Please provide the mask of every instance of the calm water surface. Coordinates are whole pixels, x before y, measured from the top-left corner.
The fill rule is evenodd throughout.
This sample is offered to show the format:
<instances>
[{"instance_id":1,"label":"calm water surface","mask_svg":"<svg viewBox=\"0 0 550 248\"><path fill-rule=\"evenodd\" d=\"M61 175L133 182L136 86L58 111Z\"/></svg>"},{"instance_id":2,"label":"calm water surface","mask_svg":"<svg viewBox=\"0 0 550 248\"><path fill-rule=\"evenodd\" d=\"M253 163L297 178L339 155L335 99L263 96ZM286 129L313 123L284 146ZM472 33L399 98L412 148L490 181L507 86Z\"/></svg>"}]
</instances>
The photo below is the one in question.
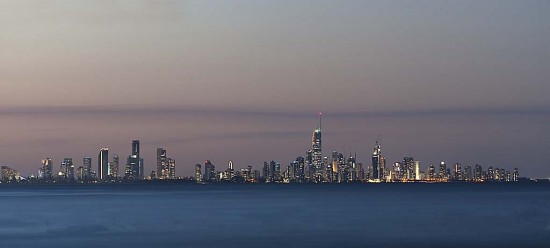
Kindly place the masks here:
<instances>
[{"instance_id":1,"label":"calm water surface","mask_svg":"<svg viewBox=\"0 0 550 248\"><path fill-rule=\"evenodd\" d=\"M343 185L102 185L80 186L0 186L0 247L287 247L434 247L443 246L466 247L550 247L550 184L377 184Z\"/></svg>"}]
</instances>

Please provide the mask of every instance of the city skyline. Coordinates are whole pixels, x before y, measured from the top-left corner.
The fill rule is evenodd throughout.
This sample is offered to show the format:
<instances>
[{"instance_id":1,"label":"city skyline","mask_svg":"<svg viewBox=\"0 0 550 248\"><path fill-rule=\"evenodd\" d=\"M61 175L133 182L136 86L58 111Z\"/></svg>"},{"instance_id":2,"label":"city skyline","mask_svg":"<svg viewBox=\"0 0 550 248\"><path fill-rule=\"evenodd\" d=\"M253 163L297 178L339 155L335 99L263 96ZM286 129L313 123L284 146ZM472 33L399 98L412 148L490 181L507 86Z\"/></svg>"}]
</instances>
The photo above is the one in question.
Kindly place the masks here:
<instances>
[{"instance_id":1,"label":"city skyline","mask_svg":"<svg viewBox=\"0 0 550 248\"><path fill-rule=\"evenodd\" d=\"M91 165L94 161L89 157L83 157L83 162L80 166L74 164L72 158L64 158L57 172L52 158L43 158L37 174L21 175L19 171L4 165L3 168L10 168L9 176L17 174L26 178L30 177L48 181L74 182L96 181L102 182L109 181L134 181L138 180L190 178L198 182L221 181L233 181L237 176L246 181L250 178L255 182L260 182L260 177L266 182L315 182L319 183L334 182L346 182L367 181L372 182L395 181L418 181L451 180L455 181L490 180L519 181L518 166L512 169L499 169L499 165L485 165L487 170L477 163L473 165L465 165L462 172L462 164L458 161L454 164L454 168L447 168L445 161L440 162L437 174L433 163L428 166L422 166L420 161L405 156L402 161L397 161L388 167L380 145L381 135L376 139L370 163L357 160L357 153L350 152L348 156L336 150L331 151L332 156L324 156L322 152L322 113L319 113L319 123L313 130L310 149L304 152L305 156L299 156L285 167L279 160L263 160L263 167L248 165L235 169L233 160L229 160L227 169L216 170L215 165L209 160L205 160L203 172L201 163L193 165L193 175L177 176L175 160L167 156L167 150L162 147L156 148L156 163L150 174L146 176L147 172L141 152L141 142L137 139L132 140L130 154L122 172L119 171L119 156L114 154L110 163L109 147L100 148L97 160L97 171L93 170ZM6 178L3 170L2 181ZM533 179L542 179L542 177L533 177ZM248 174L243 177L242 173Z\"/></svg>"},{"instance_id":2,"label":"city skyline","mask_svg":"<svg viewBox=\"0 0 550 248\"><path fill-rule=\"evenodd\" d=\"M0 42L0 85L0 164L16 167L24 174L36 173L42 159L53 156L57 167L62 158L72 158L77 165L84 156L92 157L96 169L98 148L108 147L121 158L121 169L128 155L127 141L141 139L146 174L155 169L156 148L163 146L182 169L177 175L192 175L194 163L208 159L215 164L223 164L230 159L239 167L248 165L257 166L265 160L276 159L286 165L310 145L311 128L316 126L315 113L323 112L323 154L333 150L357 153L359 161L369 161L373 141L381 134L388 166L408 155L427 164L451 161L465 164L502 165L508 168L521 167L523 176L550 177L550 167L546 158L550 148L550 101L545 92L550 92L549 14L550 3L537 0L518 1L498 0L476 1L395 0L349 1L207 1L18 1L0 0Z\"/></svg>"}]
</instances>

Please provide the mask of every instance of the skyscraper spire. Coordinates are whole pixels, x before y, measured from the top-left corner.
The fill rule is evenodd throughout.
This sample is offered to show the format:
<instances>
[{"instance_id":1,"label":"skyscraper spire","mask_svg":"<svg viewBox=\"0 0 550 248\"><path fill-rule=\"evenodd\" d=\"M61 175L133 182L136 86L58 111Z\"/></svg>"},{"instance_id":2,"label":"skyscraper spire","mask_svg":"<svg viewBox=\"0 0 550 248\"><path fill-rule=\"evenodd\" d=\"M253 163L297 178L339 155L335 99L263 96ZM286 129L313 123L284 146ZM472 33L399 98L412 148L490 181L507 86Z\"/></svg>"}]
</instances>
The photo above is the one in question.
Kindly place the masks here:
<instances>
[{"instance_id":1,"label":"skyscraper spire","mask_svg":"<svg viewBox=\"0 0 550 248\"><path fill-rule=\"evenodd\" d=\"M321 130L322 122L322 112L320 112L319 115L319 130Z\"/></svg>"}]
</instances>

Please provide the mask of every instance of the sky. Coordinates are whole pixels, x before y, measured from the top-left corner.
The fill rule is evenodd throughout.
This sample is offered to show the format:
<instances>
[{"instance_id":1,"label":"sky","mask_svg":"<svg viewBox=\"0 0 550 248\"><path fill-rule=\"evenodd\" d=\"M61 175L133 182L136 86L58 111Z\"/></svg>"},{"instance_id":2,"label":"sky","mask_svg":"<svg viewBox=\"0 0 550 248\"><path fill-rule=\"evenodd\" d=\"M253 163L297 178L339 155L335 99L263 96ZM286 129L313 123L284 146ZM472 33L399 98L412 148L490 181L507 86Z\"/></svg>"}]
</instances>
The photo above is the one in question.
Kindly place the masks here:
<instances>
[{"instance_id":1,"label":"sky","mask_svg":"<svg viewBox=\"0 0 550 248\"><path fill-rule=\"evenodd\" d=\"M180 1L100 0L94 1L0 0L0 164L11 166L26 175L37 172L42 158L51 157L57 165L66 157L71 157L80 165L83 156L96 157L102 146L124 158L130 154L132 139L140 139L147 173L156 167L156 147L164 147L177 164L177 176L191 176L194 164L210 160L221 170L232 159L238 169L250 165L258 169L264 161L276 160L285 165L311 148L311 132L318 124L318 113L323 112L323 155L328 157L334 149L347 154L356 152L360 163L369 164L375 140L380 135L383 152L389 165L409 155L420 161L424 170L432 163L439 163L490 166L511 169L518 167L522 176L550 178L550 165L547 155L550 151L550 14L550 2L543 0L509 1L505 0L333 1L318 0L240 1Z\"/></svg>"}]
</instances>

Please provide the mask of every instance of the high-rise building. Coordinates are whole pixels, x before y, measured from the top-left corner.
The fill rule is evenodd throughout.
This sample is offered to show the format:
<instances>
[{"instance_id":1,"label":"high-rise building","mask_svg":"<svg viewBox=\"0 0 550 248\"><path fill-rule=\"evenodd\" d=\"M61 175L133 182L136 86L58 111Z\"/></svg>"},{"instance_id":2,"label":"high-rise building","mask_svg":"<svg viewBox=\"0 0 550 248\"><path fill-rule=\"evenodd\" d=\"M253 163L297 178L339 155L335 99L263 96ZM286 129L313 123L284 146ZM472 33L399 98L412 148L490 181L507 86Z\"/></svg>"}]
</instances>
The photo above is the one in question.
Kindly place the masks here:
<instances>
[{"instance_id":1,"label":"high-rise building","mask_svg":"<svg viewBox=\"0 0 550 248\"><path fill-rule=\"evenodd\" d=\"M463 180L462 176L462 172L461 165L460 163L455 163L453 174L453 180L458 181L459 181Z\"/></svg>"},{"instance_id":2,"label":"high-rise building","mask_svg":"<svg viewBox=\"0 0 550 248\"><path fill-rule=\"evenodd\" d=\"M307 167L306 179L309 181L313 181L315 177L315 167L313 163L313 151L311 150L306 151L305 164Z\"/></svg>"},{"instance_id":3,"label":"high-rise building","mask_svg":"<svg viewBox=\"0 0 550 248\"><path fill-rule=\"evenodd\" d=\"M295 174L296 181L300 182L304 182L305 180L305 159L302 157L297 157L295 161L296 163L297 161L297 166Z\"/></svg>"},{"instance_id":4,"label":"high-rise building","mask_svg":"<svg viewBox=\"0 0 550 248\"><path fill-rule=\"evenodd\" d=\"M80 182L85 181L84 178L84 168L83 166L79 166L77 169L76 173L77 175L77 180Z\"/></svg>"},{"instance_id":5,"label":"high-rise building","mask_svg":"<svg viewBox=\"0 0 550 248\"><path fill-rule=\"evenodd\" d=\"M414 166L414 180L417 180L418 181L422 179L421 177L420 162L421 161L415 161L413 162Z\"/></svg>"},{"instance_id":6,"label":"high-rise building","mask_svg":"<svg viewBox=\"0 0 550 248\"><path fill-rule=\"evenodd\" d=\"M372 175L370 178L374 180L382 180L384 179L385 171L385 159L382 155L381 152L381 147L377 139L372 158Z\"/></svg>"},{"instance_id":7,"label":"high-rise building","mask_svg":"<svg viewBox=\"0 0 550 248\"><path fill-rule=\"evenodd\" d=\"M197 182L201 182L202 180L202 175L201 164L196 164L195 167L195 181Z\"/></svg>"},{"instance_id":8,"label":"high-rise building","mask_svg":"<svg viewBox=\"0 0 550 248\"><path fill-rule=\"evenodd\" d=\"M39 178L43 180L47 180L48 181L53 179L53 163L51 158L44 158L41 163L41 167L39 171Z\"/></svg>"},{"instance_id":9,"label":"high-rise building","mask_svg":"<svg viewBox=\"0 0 550 248\"><path fill-rule=\"evenodd\" d=\"M484 175L483 170L481 166L482 165L476 164L474 170L474 180L479 181L485 180L484 179Z\"/></svg>"},{"instance_id":10,"label":"high-rise building","mask_svg":"<svg viewBox=\"0 0 550 248\"><path fill-rule=\"evenodd\" d=\"M127 158L127 161L125 173L125 179L128 180L140 180L144 179L144 171L143 158L140 157L140 141L138 140L133 140L132 143L132 151L131 155Z\"/></svg>"},{"instance_id":11,"label":"high-rise building","mask_svg":"<svg viewBox=\"0 0 550 248\"><path fill-rule=\"evenodd\" d=\"M229 162L228 160L228 167L225 173L226 180L232 180L235 176L235 171L233 163L234 162L230 160Z\"/></svg>"},{"instance_id":12,"label":"high-rise building","mask_svg":"<svg viewBox=\"0 0 550 248\"><path fill-rule=\"evenodd\" d=\"M176 179L176 174L175 176L176 170L176 163L175 159L169 158L168 159L168 168L169 172L168 175L169 179Z\"/></svg>"},{"instance_id":13,"label":"high-rise building","mask_svg":"<svg viewBox=\"0 0 550 248\"><path fill-rule=\"evenodd\" d=\"M84 157L83 160L83 169L82 174L83 180L87 181L90 180L95 179L93 178L92 177L92 158L90 157Z\"/></svg>"},{"instance_id":14,"label":"high-rise building","mask_svg":"<svg viewBox=\"0 0 550 248\"><path fill-rule=\"evenodd\" d=\"M113 160L109 165L109 176L112 180L116 180L119 176L119 156L116 154L114 154L112 158Z\"/></svg>"},{"instance_id":15,"label":"high-rise building","mask_svg":"<svg viewBox=\"0 0 550 248\"><path fill-rule=\"evenodd\" d=\"M473 179L472 169L471 166L465 166L464 169L464 171L462 179L468 181L474 180Z\"/></svg>"},{"instance_id":16,"label":"high-rise building","mask_svg":"<svg viewBox=\"0 0 550 248\"><path fill-rule=\"evenodd\" d=\"M98 179L99 181L103 181L108 179L109 164L108 159L109 161L109 149L107 148L101 148L98 157Z\"/></svg>"},{"instance_id":17,"label":"high-rise building","mask_svg":"<svg viewBox=\"0 0 550 248\"><path fill-rule=\"evenodd\" d=\"M156 174L159 179L168 179L169 177L169 171L168 167L167 154L165 149L161 148L157 148L157 172Z\"/></svg>"},{"instance_id":18,"label":"high-rise building","mask_svg":"<svg viewBox=\"0 0 550 248\"><path fill-rule=\"evenodd\" d=\"M358 168L355 156L351 156L351 153L350 156L348 159L346 168L349 170L349 174L348 181L350 182L354 182L358 180L357 176L358 172Z\"/></svg>"},{"instance_id":19,"label":"high-rise building","mask_svg":"<svg viewBox=\"0 0 550 248\"><path fill-rule=\"evenodd\" d=\"M207 182L216 180L215 167L211 162L210 160L206 160L204 166L204 168L203 181Z\"/></svg>"},{"instance_id":20,"label":"high-rise building","mask_svg":"<svg viewBox=\"0 0 550 248\"><path fill-rule=\"evenodd\" d=\"M485 177L488 181L492 181L495 180L495 171L493 170L493 166L489 166L489 168L487 168L487 176Z\"/></svg>"},{"instance_id":21,"label":"high-rise building","mask_svg":"<svg viewBox=\"0 0 550 248\"><path fill-rule=\"evenodd\" d=\"M322 136L321 127L322 113L319 113L319 124L318 128L314 129L312 136L312 162L315 169L316 174L315 177L316 177L318 181L322 175L322 170L323 166L322 161Z\"/></svg>"},{"instance_id":22,"label":"high-rise building","mask_svg":"<svg viewBox=\"0 0 550 248\"><path fill-rule=\"evenodd\" d=\"M270 182L271 177L270 172L269 163L266 161L264 161L262 169L262 178L265 183Z\"/></svg>"},{"instance_id":23,"label":"high-rise building","mask_svg":"<svg viewBox=\"0 0 550 248\"><path fill-rule=\"evenodd\" d=\"M431 164L428 170L428 180L435 180L436 178L435 166L432 164Z\"/></svg>"},{"instance_id":24,"label":"high-rise building","mask_svg":"<svg viewBox=\"0 0 550 248\"><path fill-rule=\"evenodd\" d=\"M403 177L404 179L409 180L414 180L415 178L414 157L404 157L403 160L402 166L403 166L402 170L404 174Z\"/></svg>"},{"instance_id":25,"label":"high-rise building","mask_svg":"<svg viewBox=\"0 0 550 248\"><path fill-rule=\"evenodd\" d=\"M75 168L73 163L72 158L64 158L64 159L61 165L61 171L65 177L66 180L73 181L75 178Z\"/></svg>"},{"instance_id":26,"label":"high-rise building","mask_svg":"<svg viewBox=\"0 0 550 248\"><path fill-rule=\"evenodd\" d=\"M280 182L282 181L281 164L272 160L269 164L269 173L270 175L269 182Z\"/></svg>"},{"instance_id":27,"label":"high-rise building","mask_svg":"<svg viewBox=\"0 0 550 248\"><path fill-rule=\"evenodd\" d=\"M512 181L516 182L519 181L519 172L518 168L514 168L512 176Z\"/></svg>"},{"instance_id":28,"label":"high-rise building","mask_svg":"<svg viewBox=\"0 0 550 248\"><path fill-rule=\"evenodd\" d=\"M441 162L439 166L439 179L442 180L448 179L447 168L445 162Z\"/></svg>"}]
</instances>

